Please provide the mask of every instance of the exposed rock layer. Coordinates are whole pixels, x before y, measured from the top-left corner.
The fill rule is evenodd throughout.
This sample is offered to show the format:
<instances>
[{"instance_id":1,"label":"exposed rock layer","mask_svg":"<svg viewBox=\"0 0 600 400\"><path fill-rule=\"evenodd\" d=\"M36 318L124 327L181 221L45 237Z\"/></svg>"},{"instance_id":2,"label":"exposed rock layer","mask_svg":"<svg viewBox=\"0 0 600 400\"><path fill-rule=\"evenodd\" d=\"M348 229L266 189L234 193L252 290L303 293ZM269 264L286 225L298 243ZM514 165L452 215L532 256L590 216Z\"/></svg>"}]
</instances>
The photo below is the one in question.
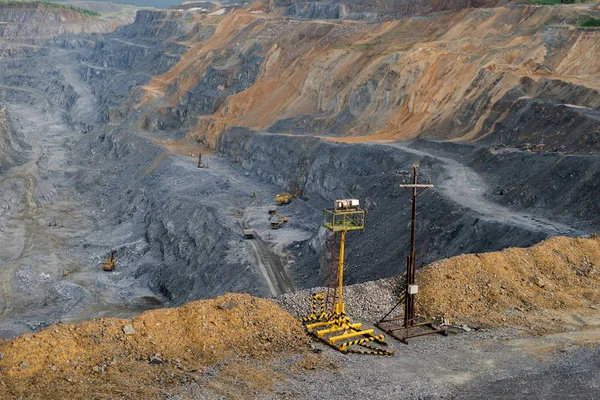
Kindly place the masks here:
<instances>
[{"instance_id":1,"label":"exposed rock layer","mask_svg":"<svg viewBox=\"0 0 600 400\"><path fill-rule=\"evenodd\" d=\"M191 133L214 145L217 135L234 125L280 133L302 133L343 136L375 135L380 138L399 139L422 137L453 139L514 146L534 145L546 151L593 153L599 151L600 137L598 70L595 53L600 50L597 30L576 28L576 24L588 10L577 7L556 7L512 6L489 9L469 9L378 24L334 21L296 21L233 10L220 17L195 17L196 29L183 32L162 30L170 40L186 44L187 48L170 70L149 80L148 84L134 91L128 102L141 127L155 133L182 136ZM178 15L148 12L138 17L138 25L143 20L164 28ZM216 26L215 31L207 33L207 28ZM140 30L134 24L128 31Z\"/></svg>"}]
</instances>

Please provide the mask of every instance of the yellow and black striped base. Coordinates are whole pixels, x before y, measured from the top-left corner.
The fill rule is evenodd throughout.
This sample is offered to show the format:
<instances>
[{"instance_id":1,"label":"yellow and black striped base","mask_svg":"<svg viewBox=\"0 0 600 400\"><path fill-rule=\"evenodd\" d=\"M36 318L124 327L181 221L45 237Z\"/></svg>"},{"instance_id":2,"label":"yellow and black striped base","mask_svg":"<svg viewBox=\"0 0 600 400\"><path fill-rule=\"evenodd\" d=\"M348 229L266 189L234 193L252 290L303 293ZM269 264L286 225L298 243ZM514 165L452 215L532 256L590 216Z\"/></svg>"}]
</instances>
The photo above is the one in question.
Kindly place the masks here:
<instances>
[{"instance_id":1,"label":"yellow and black striped base","mask_svg":"<svg viewBox=\"0 0 600 400\"><path fill-rule=\"evenodd\" d=\"M349 318L345 313L335 313L330 314L325 311L324 297L324 293L319 293L312 296L312 311L310 315L300 320L305 326L309 333L330 346L343 353L367 354L372 355L393 355L393 351L374 346L370 343L375 342L385 346L386 345L384 335L374 335L374 329L363 330L361 323L352 323ZM354 348L358 346L363 348Z\"/></svg>"}]
</instances>

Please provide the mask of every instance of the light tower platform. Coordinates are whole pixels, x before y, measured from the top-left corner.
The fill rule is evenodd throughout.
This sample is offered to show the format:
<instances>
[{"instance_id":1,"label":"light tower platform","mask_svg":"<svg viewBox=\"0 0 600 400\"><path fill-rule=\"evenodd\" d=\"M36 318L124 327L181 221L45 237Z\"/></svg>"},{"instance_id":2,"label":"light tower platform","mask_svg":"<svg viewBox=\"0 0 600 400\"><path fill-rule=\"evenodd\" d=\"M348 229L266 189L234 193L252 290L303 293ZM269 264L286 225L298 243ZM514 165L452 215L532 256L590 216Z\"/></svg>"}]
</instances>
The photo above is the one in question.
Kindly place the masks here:
<instances>
[{"instance_id":1,"label":"light tower platform","mask_svg":"<svg viewBox=\"0 0 600 400\"><path fill-rule=\"evenodd\" d=\"M324 259L329 265L329 275L327 293L314 294L312 301L312 313L308 316L301 319L309 333L330 346L344 353L353 353L383 355L392 355L392 351L377 346L373 346L373 342L386 346L384 335L375 335L373 329L362 330L362 323L352 323L345 312L345 304L342 298L346 231L364 230L366 211L360 208L359 201L355 199L346 199L334 201L334 208L324 209L322 225L329 230L330 234L325 243Z\"/></svg>"}]
</instances>

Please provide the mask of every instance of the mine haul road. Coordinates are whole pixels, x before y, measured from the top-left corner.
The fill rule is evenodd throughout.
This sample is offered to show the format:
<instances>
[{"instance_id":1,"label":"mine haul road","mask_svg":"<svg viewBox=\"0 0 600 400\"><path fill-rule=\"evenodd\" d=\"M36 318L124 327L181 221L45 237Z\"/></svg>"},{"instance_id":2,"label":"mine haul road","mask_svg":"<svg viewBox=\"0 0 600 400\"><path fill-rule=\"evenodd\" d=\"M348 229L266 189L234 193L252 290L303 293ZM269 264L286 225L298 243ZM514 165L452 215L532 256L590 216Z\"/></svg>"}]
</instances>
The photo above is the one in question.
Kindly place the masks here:
<instances>
[{"instance_id":1,"label":"mine haul road","mask_svg":"<svg viewBox=\"0 0 600 400\"><path fill-rule=\"evenodd\" d=\"M254 238L248 241L253 249L257 264L262 273L269 288L271 295L276 296L294 291L293 285L285 269L284 263L284 259L275 253L265 241L256 234ZM251 229L244 213L244 217L240 224L241 229Z\"/></svg>"},{"instance_id":2,"label":"mine haul road","mask_svg":"<svg viewBox=\"0 0 600 400\"><path fill-rule=\"evenodd\" d=\"M411 147L411 141L366 141L348 144L354 146L385 146L397 149L405 153L413 154L421 158L428 157L440 161L444 170L444 175L436 178L437 184L435 190L439 190L441 194L462 207L480 215L482 219L520 228L535 232L540 232L552 236L562 235L572 237L584 236L592 233L577 229L562 223L523 212L513 210L493 202L484 196L490 191L483 178L473 169L452 158L441 156L433 152L429 152L423 149L416 149ZM280 133L261 132L261 134L271 136L297 136L292 134ZM325 140L333 139L326 136L314 135L312 136Z\"/></svg>"},{"instance_id":3,"label":"mine haul road","mask_svg":"<svg viewBox=\"0 0 600 400\"><path fill-rule=\"evenodd\" d=\"M367 142L368 145L380 145L396 148L406 153L410 153L420 157L430 157L442 162L445 172L438 180L437 189L446 197L460 206L471 210L480 215L483 219L517 227L532 231L541 232L551 236L563 235L573 237L582 236L589 233L574 228L567 225L544 218L513 210L493 202L485 197L486 192L489 193L489 189L481 176L474 170L453 159L413 148L406 142Z\"/></svg>"}]
</instances>

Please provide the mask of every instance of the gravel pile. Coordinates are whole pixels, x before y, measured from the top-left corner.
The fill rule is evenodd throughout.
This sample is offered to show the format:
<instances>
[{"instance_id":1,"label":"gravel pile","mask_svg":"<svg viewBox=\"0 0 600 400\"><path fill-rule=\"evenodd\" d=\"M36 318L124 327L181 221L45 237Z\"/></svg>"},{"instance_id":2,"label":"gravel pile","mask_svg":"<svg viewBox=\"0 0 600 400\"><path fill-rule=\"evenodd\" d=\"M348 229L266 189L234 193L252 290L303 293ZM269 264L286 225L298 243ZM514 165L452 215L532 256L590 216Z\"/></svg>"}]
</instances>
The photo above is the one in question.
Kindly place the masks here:
<instances>
[{"instance_id":1,"label":"gravel pile","mask_svg":"<svg viewBox=\"0 0 600 400\"><path fill-rule=\"evenodd\" d=\"M397 303L399 297L403 276L346 286L344 288L343 298L346 305L346 312L351 318L367 322L373 322L380 319ZM321 287L285 294L274 298L271 300L293 315L300 318L309 315L311 311L312 295L314 293L326 292L326 288Z\"/></svg>"}]
</instances>

